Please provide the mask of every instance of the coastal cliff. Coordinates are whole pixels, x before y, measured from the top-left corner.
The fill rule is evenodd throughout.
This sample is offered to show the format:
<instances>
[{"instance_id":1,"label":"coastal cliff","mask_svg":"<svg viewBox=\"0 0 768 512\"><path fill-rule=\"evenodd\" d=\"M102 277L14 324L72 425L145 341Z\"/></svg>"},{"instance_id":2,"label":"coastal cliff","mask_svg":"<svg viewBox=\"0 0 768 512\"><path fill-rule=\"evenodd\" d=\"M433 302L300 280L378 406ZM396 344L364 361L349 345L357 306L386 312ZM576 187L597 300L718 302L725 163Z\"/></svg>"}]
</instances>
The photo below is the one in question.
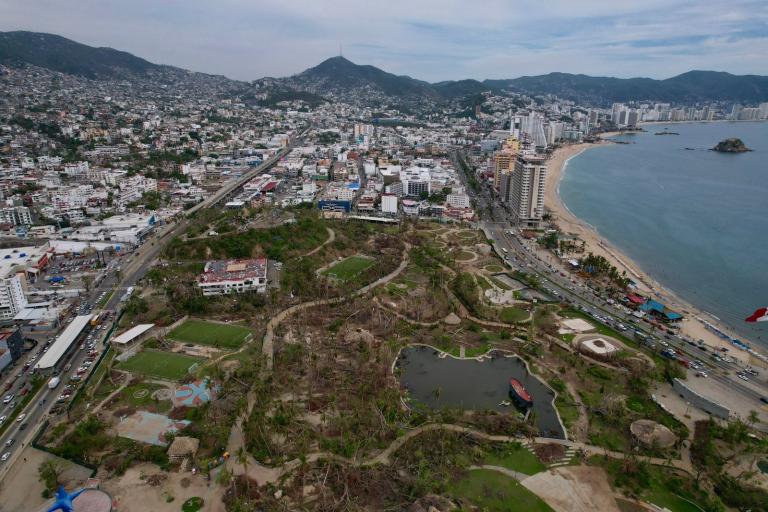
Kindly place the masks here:
<instances>
[{"instance_id":1,"label":"coastal cliff","mask_svg":"<svg viewBox=\"0 0 768 512\"><path fill-rule=\"evenodd\" d=\"M752 151L748 148L747 148L741 139L737 138L728 138L718 143L712 150L714 151L728 153L738 153Z\"/></svg>"}]
</instances>

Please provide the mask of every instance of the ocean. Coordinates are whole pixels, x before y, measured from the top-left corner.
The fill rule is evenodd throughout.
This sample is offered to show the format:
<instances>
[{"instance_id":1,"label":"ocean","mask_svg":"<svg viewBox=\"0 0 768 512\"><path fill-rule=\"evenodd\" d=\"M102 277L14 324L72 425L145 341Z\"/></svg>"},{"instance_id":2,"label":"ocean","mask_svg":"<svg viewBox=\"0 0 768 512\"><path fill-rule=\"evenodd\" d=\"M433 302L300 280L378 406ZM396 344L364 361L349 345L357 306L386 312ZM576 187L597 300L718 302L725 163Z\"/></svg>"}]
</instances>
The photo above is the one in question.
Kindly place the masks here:
<instances>
[{"instance_id":1,"label":"ocean","mask_svg":"<svg viewBox=\"0 0 768 512\"><path fill-rule=\"evenodd\" d=\"M569 161L559 189L562 200L575 215L593 226L600 235L627 255L645 272L667 289L693 305L713 315L749 342L768 349L768 324L746 324L743 320L759 307L768 306L768 122L716 122L712 123L681 123L645 125L646 133L616 136L614 140L628 143L601 146L589 149ZM753 153L725 154L707 150L729 137L739 137ZM663 130L680 133L676 135L654 135Z\"/></svg>"}]
</instances>

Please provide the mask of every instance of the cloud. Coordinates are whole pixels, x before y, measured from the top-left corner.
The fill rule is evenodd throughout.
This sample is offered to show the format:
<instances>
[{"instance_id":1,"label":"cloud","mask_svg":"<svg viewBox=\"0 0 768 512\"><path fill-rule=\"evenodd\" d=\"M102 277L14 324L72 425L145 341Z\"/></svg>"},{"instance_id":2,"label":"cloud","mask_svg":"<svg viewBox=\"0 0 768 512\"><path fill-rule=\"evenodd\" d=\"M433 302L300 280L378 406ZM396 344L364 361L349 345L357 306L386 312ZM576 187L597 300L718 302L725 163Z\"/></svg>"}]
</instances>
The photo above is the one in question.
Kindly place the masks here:
<instances>
[{"instance_id":1,"label":"cloud","mask_svg":"<svg viewBox=\"0 0 768 512\"><path fill-rule=\"evenodd\" d=\"M341 44L347 57L356 62L375 65L392 72L432 81L467 78L503 78L559 71L616 76L666 77L692 69L713 69L741 73L765 74L768 49L768 4L764 0L702 1L686 0L646 0L642 2L606 2L602 0L565 0L535 1L487 0L479 4L462 0L391 0L377 4L355 0L163 0L126 0L107 2L100 0L4 0L0 30L31 30L57 33L89 45L116 47L156 62L248 80L266 76L284 76L298 72L336 54Z\"/></svg>"}]
</instances>

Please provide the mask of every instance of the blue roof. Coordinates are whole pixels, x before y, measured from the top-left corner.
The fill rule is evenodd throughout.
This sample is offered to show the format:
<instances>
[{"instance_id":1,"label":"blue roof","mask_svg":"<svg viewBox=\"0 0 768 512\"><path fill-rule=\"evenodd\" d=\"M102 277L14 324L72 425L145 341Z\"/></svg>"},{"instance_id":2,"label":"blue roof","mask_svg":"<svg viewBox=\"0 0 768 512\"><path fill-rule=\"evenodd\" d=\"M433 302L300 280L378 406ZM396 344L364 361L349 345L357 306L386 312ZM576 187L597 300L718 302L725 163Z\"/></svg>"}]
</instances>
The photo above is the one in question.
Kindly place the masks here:
<instances>
[{"instance_id":1,"label":"blue roof","mask_svg":"<svg viewBox=\"0 0 768 512\"><path fill-rule=\"evenodd\" d=\"M652 299L648 299L647 301L640 306L640 309L647 312L652 311L663 313L666 309L663 304Z\"/></svg>"},{"instance_id":2,"label":"blue roof","mask_svg":"<svg viewBox=\"0 0 768 512\"><path fill-rule=\"evenodd\" d=\"M665 316L670 320L677 320L682 319L682 315L678 313L670 311L666 311L668 312L665 312Z\"/></svg>"}]
</instances>

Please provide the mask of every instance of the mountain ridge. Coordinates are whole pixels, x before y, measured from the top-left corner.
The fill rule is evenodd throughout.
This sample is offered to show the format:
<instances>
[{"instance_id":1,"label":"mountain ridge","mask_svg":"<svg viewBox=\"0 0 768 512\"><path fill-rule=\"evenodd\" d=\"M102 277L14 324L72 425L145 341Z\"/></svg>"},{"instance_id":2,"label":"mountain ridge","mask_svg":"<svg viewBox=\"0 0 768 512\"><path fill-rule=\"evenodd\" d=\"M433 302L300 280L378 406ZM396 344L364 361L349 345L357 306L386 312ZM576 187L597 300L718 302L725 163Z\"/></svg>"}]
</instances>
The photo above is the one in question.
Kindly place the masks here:
<instances>
[{"instance_id":1,"label":"mountain ridge","mask_svg":"<svg viewBox=\"0 0 768 512\"><path fill-rule=\"evenodd\" d=\"M676 103L692 103L700 101L768 102L768 76L754 75L734 75L726 72L694 70L661 80L641 77L621 78L554 72L546 74L505 79L473 79L451 80L431 83L404 75L395 75L371 65L356 64L341 56L327 59L315 66L288 77L255 79L251 84L267 83L279 86L283 90L294 90L321 96L338 97L362 96L374 100L388 100L444 102L486 92L509 92L533 95L552 95L582 103L602 104L620 101L666 101ZM177 67L155 64L126 52L106 47L91 47L57 35L23 31L0 32L0 64L11 66L33 65L64 73L95 79L111 79L145 75L155 72L195 73Z\"/></svg>"}]
</instances>

